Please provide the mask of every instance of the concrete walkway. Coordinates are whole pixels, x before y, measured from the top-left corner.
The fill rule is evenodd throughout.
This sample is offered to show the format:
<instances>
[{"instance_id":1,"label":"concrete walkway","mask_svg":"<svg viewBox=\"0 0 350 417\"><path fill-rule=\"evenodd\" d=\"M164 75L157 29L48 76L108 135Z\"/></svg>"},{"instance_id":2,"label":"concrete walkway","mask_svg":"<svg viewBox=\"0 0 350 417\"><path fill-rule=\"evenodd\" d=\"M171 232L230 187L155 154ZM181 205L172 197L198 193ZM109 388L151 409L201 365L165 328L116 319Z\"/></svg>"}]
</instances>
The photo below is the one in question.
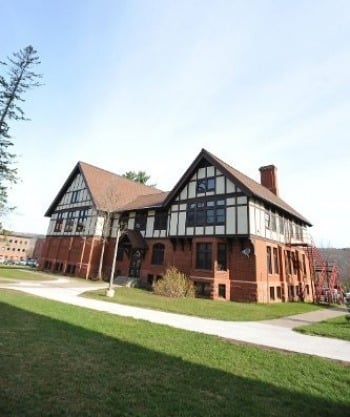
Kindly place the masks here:
<instances>
[{"instance_id":1,"label":"concrete walkway","mask_svg":"<svg viewBox=\"0 0 350 417\"><path fill-rule=\"evenodd\" d=\"M198 332L225 338L288 351L313 355L343 361L350 362L350 342L336 339L304 335L293 331L292 328L298 326L340 315L348 314L346 309L336 308L273 320L256 322L232 322L200 318L196 317L164 312L117 304L109 302L79 297L82 292L94 289L107 287L107 283L97 283L86 281L71 280L66 278L50 281L25 281L14 283L0 284L2 288L14 289L45 298L86 308L147 321L190 331Z\"/></svg>"}]
</instances>

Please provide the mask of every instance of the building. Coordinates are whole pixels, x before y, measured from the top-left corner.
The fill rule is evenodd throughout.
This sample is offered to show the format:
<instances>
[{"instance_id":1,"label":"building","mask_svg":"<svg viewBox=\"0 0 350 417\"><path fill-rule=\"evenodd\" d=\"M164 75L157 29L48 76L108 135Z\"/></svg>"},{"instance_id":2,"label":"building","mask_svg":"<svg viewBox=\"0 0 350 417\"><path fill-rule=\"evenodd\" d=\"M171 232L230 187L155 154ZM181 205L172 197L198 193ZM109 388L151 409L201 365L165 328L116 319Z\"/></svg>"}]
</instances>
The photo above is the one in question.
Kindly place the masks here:
<instances>
[{"instance_id":1,"label":"building","mask_svg":"<svg viewBox=\"0 0 350 417\"><path fill-rule=\"evenodd\" d=\"M301 299L312 300L313 289L307 252L310 222L280 198L278 194L276 168L272 165L260 168L261 180L260 184L235 169L203 148L199 154L171 191L166 192L131 181L123 177L81 162L76 165L47 211L50 221L40 263L41 269L93 279L99 276L99 269L106 280L110 277L116 239L120 235L116 261L116 275L136 277L144 284L150 284L165 273L166 268L173 265L187 274L195 284L198 296L238 301L276 302Z\"/></svg>"},{"instance_id":2,"label":"building","mask_svg":"<svg viewBox=\"0 0 350 417\"><path fill-rule=\"evenodd\" d=\"M44 236L41 235L24 233L8 231L3 231L0 237L0 263L14 263L12 264L26 263L30 259L37 259L40 255L40 251L38 247L42 241Z\"/></svg>"}]
</instances>

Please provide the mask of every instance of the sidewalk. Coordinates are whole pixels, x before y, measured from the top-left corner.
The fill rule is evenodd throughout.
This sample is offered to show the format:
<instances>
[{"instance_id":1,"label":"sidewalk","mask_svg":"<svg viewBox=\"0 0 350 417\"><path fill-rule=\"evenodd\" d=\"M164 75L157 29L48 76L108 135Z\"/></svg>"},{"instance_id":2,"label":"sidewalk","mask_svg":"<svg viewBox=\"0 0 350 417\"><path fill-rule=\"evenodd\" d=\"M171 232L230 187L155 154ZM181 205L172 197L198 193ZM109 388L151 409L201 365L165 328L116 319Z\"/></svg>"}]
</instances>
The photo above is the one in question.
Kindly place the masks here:
<instances>
[{"instance_id":1,"label":"sidewalk","mask_svg":"<svg viewBox=\"0 0 350 417\"><path fill-rule=\"evenodd\" d=\"M342 361L350 362L350 342L336 339L304 335L293 331L292 327L326 319L326 318L347 313L345 307L343 312L330 309L273 320L257 322L231 322L201 318L122 305L104 301L79 297L81 293L90 289L107 288L106 282L101 284L86 282L70 282L68 278L55 281L37 282L26 282L11 284L1 284L2 288L14 289L45 298L57 301L95 310L169 326L181 329L213 335L228 339L299 353L309 354Z\"/></svg>"}]
</instances>

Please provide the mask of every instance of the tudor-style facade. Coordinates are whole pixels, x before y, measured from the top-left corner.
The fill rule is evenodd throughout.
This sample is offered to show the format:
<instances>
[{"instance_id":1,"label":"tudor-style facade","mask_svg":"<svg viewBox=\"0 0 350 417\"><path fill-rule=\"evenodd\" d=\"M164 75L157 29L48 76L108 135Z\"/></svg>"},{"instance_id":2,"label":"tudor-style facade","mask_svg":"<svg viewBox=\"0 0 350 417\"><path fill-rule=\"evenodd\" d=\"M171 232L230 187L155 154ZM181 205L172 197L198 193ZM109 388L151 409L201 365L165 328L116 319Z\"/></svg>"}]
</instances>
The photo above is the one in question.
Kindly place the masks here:
<instances>
[{"instance_id":1,"label":"tudor-style facade","mask_svg":"<svg viewBox=\"0 0 350 417\"><path fill-rule=\"evenodd\" d=\"M109 277L113 258L117 230L120 224L125 225L119 243L116 265L116 275L137 277L143 284L150 284L164 273L167 267L174 265L189 276L195 283L198 295L229 300L269 302L301 299L311 300L313 291L308 257L305 248L309 243L307 230L311 223L278 197L276 171L274 165L260 168L262 185L254 181L203 149L172 190L168 194L134 182L83 163L78 163L47 212L50 222L44 251L40 266L44 269L90 278L97 277L104 237L106 241L103 259L104 276Z\"/></svg>"}]
</instances>

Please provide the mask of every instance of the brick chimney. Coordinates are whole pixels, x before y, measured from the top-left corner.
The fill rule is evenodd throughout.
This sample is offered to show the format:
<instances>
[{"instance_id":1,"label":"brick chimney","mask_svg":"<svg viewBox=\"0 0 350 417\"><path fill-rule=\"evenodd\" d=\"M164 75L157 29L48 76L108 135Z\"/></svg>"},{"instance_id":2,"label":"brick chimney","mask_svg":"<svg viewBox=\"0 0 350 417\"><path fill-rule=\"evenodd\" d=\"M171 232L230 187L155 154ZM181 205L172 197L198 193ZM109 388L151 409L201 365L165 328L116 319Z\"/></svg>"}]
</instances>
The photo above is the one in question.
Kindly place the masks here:
<instances>
[{"instance_id":1,"label":"brick chimney","mask_svg":"<svg viewBox=\"0 0 350 417\"><path fill-rule=\"evenodd\" d=\"M277 175L277 168L273 165L267 165L269 166L264 166L259 168L260 174L260 178L261 185L262 185L278 196Z\"/></svg>"}]
</instances>

